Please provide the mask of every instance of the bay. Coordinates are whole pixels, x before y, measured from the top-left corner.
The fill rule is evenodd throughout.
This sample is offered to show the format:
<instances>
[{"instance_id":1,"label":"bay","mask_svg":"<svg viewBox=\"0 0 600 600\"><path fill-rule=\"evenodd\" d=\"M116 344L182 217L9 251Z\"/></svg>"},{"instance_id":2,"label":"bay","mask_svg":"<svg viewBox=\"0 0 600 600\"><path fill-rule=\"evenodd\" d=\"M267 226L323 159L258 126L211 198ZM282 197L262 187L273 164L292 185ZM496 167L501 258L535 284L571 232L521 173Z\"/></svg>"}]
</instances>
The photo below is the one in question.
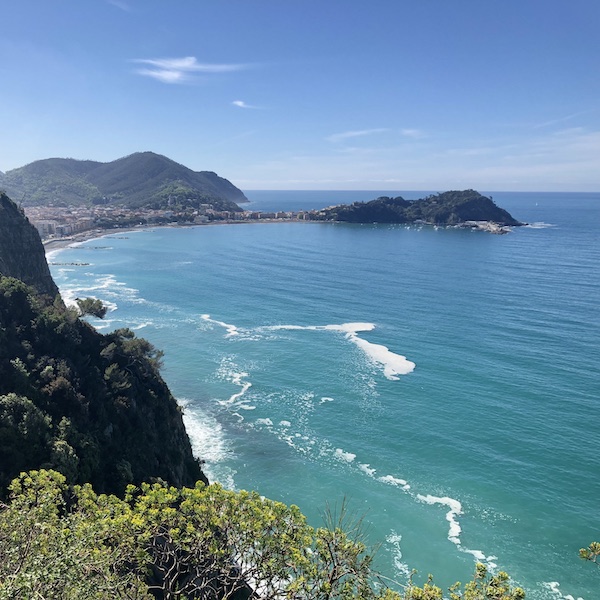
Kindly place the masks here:
<instances>
[{"instance_id":1,"label":"bay","mask_svg":"<svg viewBox=\"0 0 600 600\"><path fill-rule=\"evenodd\" d=\"M60 262L91 263L87 266L51 266L64 298L97 296L112 308L104 321L93 321L100 331L129 326L165 351L164 377L186 410L186 423L198 455L205 459L208 477L235 489L254 489L269 497L298 505L316 526L328 504L338 510L345 498L354 514L363 515L371 541L381 543L376 566L388 577L403 583L412 568L423 578L431 571L442 588L470 576L476 559L510 573L531 599L595 598L600 585L598 570L578 559L578 549L599 537L600 424L599 419L600 194L538 193L492 193L495 202L529 225L502 236L444 228L316 223L251 224L149 229L113 234L60 251ZM425 192L303 192L247 191L250 210L300 210L400 194L412 200Z\"/></svg>"}]
</instances>

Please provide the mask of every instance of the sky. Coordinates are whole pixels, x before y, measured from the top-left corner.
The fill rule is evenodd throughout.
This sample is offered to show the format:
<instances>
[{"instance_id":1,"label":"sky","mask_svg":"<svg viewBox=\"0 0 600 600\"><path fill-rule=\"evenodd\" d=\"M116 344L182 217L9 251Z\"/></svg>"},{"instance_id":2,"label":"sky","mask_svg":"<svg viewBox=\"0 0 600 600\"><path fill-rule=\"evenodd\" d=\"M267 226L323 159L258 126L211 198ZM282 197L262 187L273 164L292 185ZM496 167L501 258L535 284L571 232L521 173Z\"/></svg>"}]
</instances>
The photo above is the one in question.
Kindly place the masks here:
<instances>
[{"instance_id":1,"label":"sky","mask_svg":"<svg viewBox=\"0 0 600 600\"><path fill-rule=\"evenodd\" d=\"M43 158L64 157L108 162L138 151L155 151L195 170L215 171L242 189L405 190L475 189L492 191L600 191L600 0L206 0L3 0L0 10L0 171L7 171Z\"/></svg>"}]
</instances>

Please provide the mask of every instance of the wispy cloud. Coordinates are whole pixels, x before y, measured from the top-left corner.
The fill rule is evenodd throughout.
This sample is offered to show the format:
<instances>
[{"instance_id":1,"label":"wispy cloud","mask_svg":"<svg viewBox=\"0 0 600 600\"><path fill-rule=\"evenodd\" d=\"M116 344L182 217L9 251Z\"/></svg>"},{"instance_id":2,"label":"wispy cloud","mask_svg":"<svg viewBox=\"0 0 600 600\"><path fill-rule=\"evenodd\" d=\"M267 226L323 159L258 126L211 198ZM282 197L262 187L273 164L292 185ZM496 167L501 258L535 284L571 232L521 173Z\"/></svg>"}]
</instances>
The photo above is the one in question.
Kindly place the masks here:
<instances>
[{"instance_id":1,"label":"wispy cloud","mask_svg":"<svg viewBox=\"0 0 600 600\"><path fill-rule=\"evenodd\" d=\"M537 124L532 127L535 129L539 129L549 127L572 120L580 116L594 112L594 110L587 110L578 112L562 117L544 122Z\"/></svg>"},{"instance_id":2,"label":"wispy cloud","mask_svg":"<svg viewBox=\"0 0 600 600\"><path fill-rule=\"evenodd\" d=\"M241 100L236 100L230 103L232 104L232 105L240 108L247 109L256 109L260 108L258 106L250 105L245 102Z\"/></svg>"},{"instance_id":3,"label":"wispy cloud","mask_svg":"<svg viewBox=\"0 0 600 600\"><path fill-rule=\"evenodd\" d=\"M239 71L249 67L248 65L238 64L201 63L193 56L178 58L140 59L133 59L132 62L148 66L137 70L136 72L141 75L153 78L161 82L171 84L184 83L192 79L194 74L199 73L208 73L213 74Z\"/></svg>"},{"instance_id":4,"label":"wispy cloud","mask_svg":"<svg viewBox=\"0 0 600 600\"><path fill-rule=\"evenodd\" d=\"M324 139L330 142L338 143L349 139L383 133L390 130L387 128L375 128L372 129L348 131L331 135Z\"/></svg>"},{"instance_id":5,"label":"wispy cloud","mask_svg":"<svg viewBox=\"0 0 600 600\"><path fill-rule=\"evenodd\" d=\"M108 4L110 4L126 12L131 12L132 10L130 6L127 3L120 0L106 0Z\"/></svg>"},{"instance_id":6,"label":"wispy cloud","mask_svg":"<svg viewBox=\"0 0 600 600\"><path fill-rule=\"evenodd\" d=\"M420 139L424 137L425 137L425 133L422 131L418 129L414 129L406 128L408 129L403 129L401 130L401 134L405 137L406 137L414 139Z\"/></svg>"}]
</instances>

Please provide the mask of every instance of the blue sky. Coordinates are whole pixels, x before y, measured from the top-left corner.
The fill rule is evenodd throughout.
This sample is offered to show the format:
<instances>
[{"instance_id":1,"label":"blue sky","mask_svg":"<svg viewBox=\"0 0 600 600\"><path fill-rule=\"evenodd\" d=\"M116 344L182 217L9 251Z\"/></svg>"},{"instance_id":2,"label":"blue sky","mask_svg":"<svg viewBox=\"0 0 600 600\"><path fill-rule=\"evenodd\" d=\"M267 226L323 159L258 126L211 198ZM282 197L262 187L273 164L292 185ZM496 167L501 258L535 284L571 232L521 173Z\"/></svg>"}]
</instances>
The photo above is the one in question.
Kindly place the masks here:
<instances>
[{"instance_id":1,"label":"blue sky","mask_svg":"<svg viewBox=\"0 0 600 600\"><path fill-rule=\"evenodd\" d=\"M314 189L437 190L472 188L482 190L599 191L600 183L600 0L173 0L6 0L1 11L0 66L0 172L43 158L64 157L109 161L137 151L152 150L196 170L213 170L243 189Z\"/></svg>"}]
</instances>

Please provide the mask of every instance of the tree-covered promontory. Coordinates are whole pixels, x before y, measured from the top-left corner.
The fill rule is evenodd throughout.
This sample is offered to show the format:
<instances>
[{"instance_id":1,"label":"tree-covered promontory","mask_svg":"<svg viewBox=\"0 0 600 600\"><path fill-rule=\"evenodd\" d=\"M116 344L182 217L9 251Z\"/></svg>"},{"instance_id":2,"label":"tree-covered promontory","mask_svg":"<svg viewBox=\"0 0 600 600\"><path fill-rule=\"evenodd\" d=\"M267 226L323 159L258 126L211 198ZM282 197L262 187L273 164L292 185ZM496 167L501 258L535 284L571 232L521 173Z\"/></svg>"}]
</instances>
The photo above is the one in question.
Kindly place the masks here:
<instances>
[{"instance_id":1,"label":"tree-covered promontory","mask_svg":"<svg viewBox=\"0 0 600 600\"><path fill-rule=\"evenodd\" d=\"M419 222L437 225L458 225L468 222L490 222L505 226L516 226L523 225L505 210L497 206L491 197L484 196L474 190L450 191L411 201L400 197L381 197L368 202L356 202L350 205L333 206L319 211L319 217L324 220L328 220L357 223L414 223Z\"/></svg>"},{"instance_id":2,"label":"tree-covered promontory","mask_svg":"<svg viewBox=\"0 0 600 600\"><path fill-rule=\"evenodd\" d=\"M159 373L160 353L147 341L137 337L128 329L117 330L107 335L101 335L89 324L79 318L77 310L66 308L59 300L49 305L31 288L15 278L0 277L0 490L5 491L9 482L22 471L40 467L53 468L63 473L71 483L92 483L99 492L122 493L127 484L160 479L175 485L193 485L198 479L205 480L198 461L192 456L190 443L183 424L181 410Z\"/></svg>"},{"instance_id":3,"label":"tree-covered promontory","mask_svg":"<svg viewBox=\"0 0 600 600\"><path fill-rule=\"evenodd\" d=\"M38 233L21 211L5 194L0 193L0 497L5 494L8 483L22 471L40 468L52 468L64 474L70 483L92 483L99 492L122 493L127 484L160 479L174 485L193 485L198 479L206 481L198 461L192 456L191 445L183 424L181 410L159 373L161 353L148 342L124 328L103 336L79 317L79 311L65 306L51 277ZM104 308L94 299L82 299L80 311L101 314Z\"/></svg>"}]
</instances>

